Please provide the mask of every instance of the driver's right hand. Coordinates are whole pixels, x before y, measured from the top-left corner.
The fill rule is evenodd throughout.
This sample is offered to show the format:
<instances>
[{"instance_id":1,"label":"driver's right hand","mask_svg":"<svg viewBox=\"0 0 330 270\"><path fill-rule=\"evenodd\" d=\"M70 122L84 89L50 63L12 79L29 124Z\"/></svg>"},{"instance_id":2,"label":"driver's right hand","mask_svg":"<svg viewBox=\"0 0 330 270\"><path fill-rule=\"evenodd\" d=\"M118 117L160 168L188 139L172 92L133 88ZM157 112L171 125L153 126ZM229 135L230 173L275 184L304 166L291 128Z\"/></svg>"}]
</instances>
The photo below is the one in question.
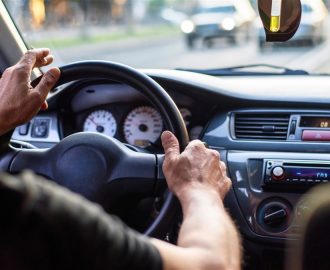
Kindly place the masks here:
<instances>
[{"instance_id":1,"label":"driver's right hand","mask_svg":"<svg viewBox=\"0 0 330 270\"><path fill-rule=\"evenodd\" d=\"M201 141L197 140L191 141L184 151L180 155L180 149L178 141L174 134L166 130L161 136L162 142L165 152L165 159L163 165L163 171L168 183L169 188L180 200L188 194L198 190L198 192L202 191L209 192L217 192L221 198L223 200L231 186L231 180L227 177L226 170L226 165L220 159L219 153L215 150L208 149Z\"/></svg>"}]
</instances>

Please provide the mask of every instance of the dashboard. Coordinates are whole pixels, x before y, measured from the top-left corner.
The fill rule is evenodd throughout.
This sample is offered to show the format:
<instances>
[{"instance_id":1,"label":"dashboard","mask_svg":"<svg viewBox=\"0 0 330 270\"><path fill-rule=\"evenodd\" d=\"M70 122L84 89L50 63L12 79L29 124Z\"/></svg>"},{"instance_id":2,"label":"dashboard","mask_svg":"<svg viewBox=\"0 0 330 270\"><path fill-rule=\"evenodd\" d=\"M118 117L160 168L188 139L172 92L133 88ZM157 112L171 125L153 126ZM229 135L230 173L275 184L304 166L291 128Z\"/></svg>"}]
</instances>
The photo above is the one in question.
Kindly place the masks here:
<instances>
[{"instance_id":1,"label":"dashboard","mask_svg":"<svg viewBox=\"0 0 330 270\"><path fill-rule=\"evenodd\" d=\"M163 86L176 103L184 118L191 139L199 138L221 154L221 159L226 162L233 187L226 199L225 204L240 230L249 259L247 263L252 265L252 269L281 269L282 265L277 268L266 268L270 265L280 265L284 260L285 244L288 239L292 241L300 235L299 217L308 207L303 199L312 186L330 182L330 97L329 93L330 79L326 76L289 76L235 77L218 78L181 71L161 70L143 70L150 76ZM89 80L70 83L62 87L52 94L47 112L42 112L28 123L16 129L12 138L15 141L22 141L34 147L45 148L51 147L65 137L78 132L97 132L113 137L130 146L158 153L162 151L159 139L161 133L166 127L162 118L156 109L136 89L110 81Z\"/></svg>"},{"instance_id":2,"label":"dashboard","mask_svg":"<svg viewBox=\"0 0 330 270\"><path fill-rule=\"evenodd\" d=\"M57 112L43 114L38 116L31 121L17 128L14 133L13 139L18 141L22 140L30 143L37 147L46 147L58 142L65 137L78 132L94 132L118 139L120 141L131 146L158 152L161 150L160 135L166 128L161 115L137 90L128 86L111 82L97 81L90 82L78 83L70 86L70 93L75 93L73 95L62 97L62 101L58 101L58 107ZM209 119L208 115L212 114L214 107L207 106L207 104L183 94L170 91L184 119L191 140L200 138L203 130Z\"/></svg>"}]
</instances>

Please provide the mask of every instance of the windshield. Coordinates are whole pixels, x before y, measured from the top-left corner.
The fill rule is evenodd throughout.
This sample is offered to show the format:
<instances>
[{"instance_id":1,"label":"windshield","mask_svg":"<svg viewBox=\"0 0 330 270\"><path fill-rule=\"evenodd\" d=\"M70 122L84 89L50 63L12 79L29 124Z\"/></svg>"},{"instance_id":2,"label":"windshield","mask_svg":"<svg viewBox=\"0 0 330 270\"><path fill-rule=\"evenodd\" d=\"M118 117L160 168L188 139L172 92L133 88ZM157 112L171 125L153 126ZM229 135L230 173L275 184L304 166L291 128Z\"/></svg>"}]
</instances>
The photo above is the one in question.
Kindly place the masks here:
<instances>
[{"instance_id":1,"label":"windshield","mask_svg":"<svg viewBox=\"0 0 330 270\"><path fill-rule=\"evenodd\" d=\"M96 0L3 0L18 28L29 47L49 47L56 58L54 65L62 65L73 61L90 60L106 60L119 62L138 68L158 68L209 69L260 64L275 65L295 69L306 70L313 73L330 73L330 62L329 23L328 8L330 0L302 0L303 15L301 25L294 38L287 43L266 43L264 30L257 11L257 0Z\"/></svg>"}]
</instances>

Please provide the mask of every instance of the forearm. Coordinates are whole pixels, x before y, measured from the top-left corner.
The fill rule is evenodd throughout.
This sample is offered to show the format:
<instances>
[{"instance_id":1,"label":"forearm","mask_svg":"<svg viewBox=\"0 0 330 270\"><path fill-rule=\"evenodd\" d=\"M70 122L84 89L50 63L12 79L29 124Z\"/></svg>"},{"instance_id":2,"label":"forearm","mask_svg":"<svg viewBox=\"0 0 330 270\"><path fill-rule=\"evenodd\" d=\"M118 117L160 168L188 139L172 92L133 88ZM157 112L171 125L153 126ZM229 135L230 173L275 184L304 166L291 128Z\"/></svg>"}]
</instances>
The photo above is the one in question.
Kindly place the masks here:
<instances>
[{"instance_id":1,"label":"forearm","mask_svg":"<svg viewBox=\"0 0 330 270\"><path fill-rule=\"evenodd\" d=\"M177 247L158 240L152 240L153 244L158 248L163 260L164 270L171 269L204 269L233 270L240 269L241 257L240 251L241 251L239 235L233 223L224 208L221 200L217 192L192 191L191 190L179 198L183 209L184 219L180 232Z\"/></svg>"},{"instance_id":2,"label":"forearm","mask_svg":"<svg viewBox=\"0 0 330 270\"><path fill-rule=\"evenodd\" d=\"M222 201L217 192L213 190L190 190L179 197L183 209L184 219L179 236L178 245L187 248L192 248L200 250L199 254L205 254L198 259L202 265L208 265L213 268L212 265L222 265L224 269L240 269L240 242L237 230L224 208Z\"/></svg>"}]
</instances>

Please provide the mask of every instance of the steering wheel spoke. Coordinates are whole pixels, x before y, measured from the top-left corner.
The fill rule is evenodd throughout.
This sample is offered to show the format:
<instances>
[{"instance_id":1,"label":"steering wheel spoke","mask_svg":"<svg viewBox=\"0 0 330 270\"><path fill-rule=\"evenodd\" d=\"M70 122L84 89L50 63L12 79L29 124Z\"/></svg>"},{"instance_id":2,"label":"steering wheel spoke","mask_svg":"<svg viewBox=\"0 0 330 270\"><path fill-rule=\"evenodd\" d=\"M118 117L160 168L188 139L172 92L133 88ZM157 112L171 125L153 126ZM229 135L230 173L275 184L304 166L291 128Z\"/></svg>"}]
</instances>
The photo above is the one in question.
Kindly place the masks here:
<instances>
[{"instance_id":1,"label":"steering wheel spoke","mask_svg":"<svg viewBox=\"0 0 330 270\"><path fill-rule=\"evenodd\" d=\"M113 196L132 195L139 195L145 197L152 197L154 194L156 179L157 166L156 161L156 156L152 154L140 153L134 152L128 149L125 154L121 161L119 162L111 173L107 181L109 187L112 193L116 194Z\"/></svg>"},{"instance_id":2,"label":"steering wheel spoke","mask_svg":"<svg viewBox=\"0 0 330 270\"><path fill-rule=\"evenodd\" d=\"M29 149L27 150L15 150L16 153L12 160L8 169L9 172L14 174L19 173L25 170L30 170L34 172L39 175L41 175L49 179L54 179L49 168L49 159L47 156L47 150Z\"/></svg>"}]
</instances>

